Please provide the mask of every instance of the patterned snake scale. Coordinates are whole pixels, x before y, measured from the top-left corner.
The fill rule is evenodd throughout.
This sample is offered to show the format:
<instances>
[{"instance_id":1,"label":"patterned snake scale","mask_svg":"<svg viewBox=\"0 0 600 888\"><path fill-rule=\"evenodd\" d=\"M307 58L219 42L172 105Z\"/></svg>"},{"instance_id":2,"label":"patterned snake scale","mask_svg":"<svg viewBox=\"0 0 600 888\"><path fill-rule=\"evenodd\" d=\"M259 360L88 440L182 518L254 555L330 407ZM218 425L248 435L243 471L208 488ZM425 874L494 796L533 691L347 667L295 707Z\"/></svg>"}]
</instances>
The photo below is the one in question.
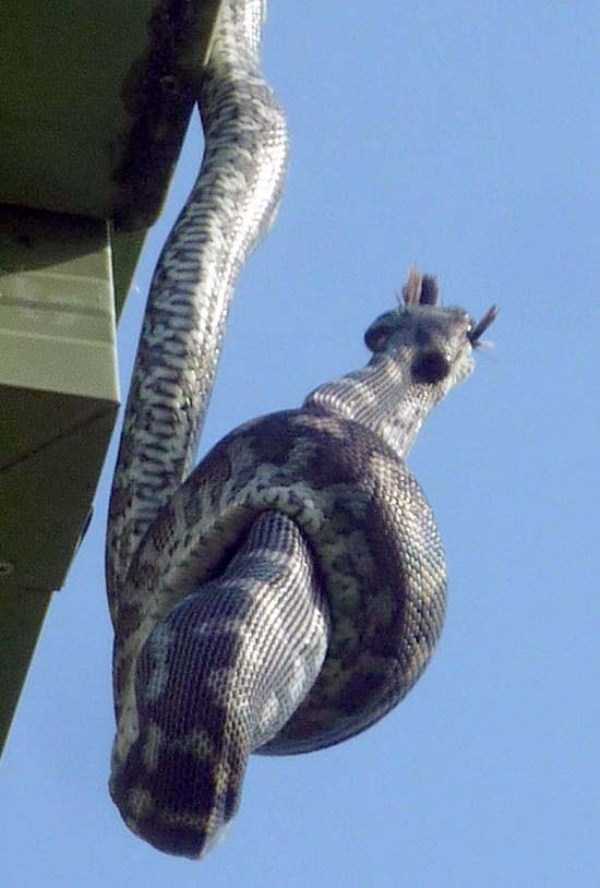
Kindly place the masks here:
<instances>
[{"instance_id":1,"label":"patterned snake scale","mask_svg":"<svg viewBox=\"0 0 600 888\"><path fill-rule=\"evenodd\" d=\"M114 686L117 732L113 750L110 792L129 828L163 852L196 858L210 847L237 810L249 753L283 754L304 752L337 743L367 728L399 702L423 671L441 631L445 606L446 566L432 511L403 460L430 409L473 369L472 351L496 314L492 308L477 325L462 309L440 307L435 279L411 271L400 305L376 319L364 337L373 357L365 368L314 390L301 407L252 420L225 437L192 472L192 462L214 379L234 283L249 252L272 223L280 198L287 157L286 119L259 71L259 52L265 0L224 0L198 97L205 135L205 150L199 177L162 253L153 279L130 391L110 503L107 545L108 596L115 633Z\"/></svg>"}]
</instances>

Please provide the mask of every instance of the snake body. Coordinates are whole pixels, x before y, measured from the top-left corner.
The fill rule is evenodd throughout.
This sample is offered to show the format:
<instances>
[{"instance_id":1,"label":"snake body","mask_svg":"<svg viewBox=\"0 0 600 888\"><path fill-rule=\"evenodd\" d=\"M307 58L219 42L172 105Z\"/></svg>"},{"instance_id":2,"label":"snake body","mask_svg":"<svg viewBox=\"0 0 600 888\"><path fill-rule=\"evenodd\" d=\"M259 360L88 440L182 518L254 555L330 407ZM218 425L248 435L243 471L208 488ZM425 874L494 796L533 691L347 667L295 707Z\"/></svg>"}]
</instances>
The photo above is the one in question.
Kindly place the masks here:
<instances>
[{"instance_id":1,"label":"snake body","mask_svg":"<svg viewBox=\"0 0 600 888\"><path fill-rule=\"evenodd\" d=\"M114 685L117 724L110 792L129 828L163 851L197 858L210 847L237 809L249 753L300 753L336 743L367 728L399 702L422 673L442 628L447 570L432 511L403 460L430 409L473 369L472 350L493 318L492 310L477 324L461 309L441 308L434 279L412 272L405 289L403 303L374 321L364 337L373 355L365 368L312 391L301 407L252 420L230 433L190 472L198 435L211 391L233 286L245 257L272 222L280 197L287 153L285 118L261 75L258 60L264 0L225 0L198 98L207 143L199 178L162 254L152 284L126 412L109 513L107 568L109 599L115 632Z\"/></svg>"}]
</instances>

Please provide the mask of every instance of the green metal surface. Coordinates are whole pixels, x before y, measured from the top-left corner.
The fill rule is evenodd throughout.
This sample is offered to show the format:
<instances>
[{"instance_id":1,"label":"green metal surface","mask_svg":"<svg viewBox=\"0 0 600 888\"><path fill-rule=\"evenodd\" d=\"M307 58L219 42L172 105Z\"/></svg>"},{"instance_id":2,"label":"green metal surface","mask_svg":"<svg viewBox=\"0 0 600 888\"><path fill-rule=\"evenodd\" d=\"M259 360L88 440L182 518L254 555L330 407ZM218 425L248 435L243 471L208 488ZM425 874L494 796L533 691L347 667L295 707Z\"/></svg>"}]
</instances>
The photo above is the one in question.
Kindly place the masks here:
<instances>
[{"instance_id":1,"label":"green metal surface","mask_svg":"<svg viewBox=\"0 0 600 888\"><path fill-rule=\"evenodd\" d=\"M38 211L4 207L0 211L0 507L0 741L5 736L52 591L62 586L90 508L117 412L118 397L112 264L108 224L102 221Z\"/></svg>"},{"instance_id":2,"label":"green metal surface","mask_svg":"<svg viewBox=\"0 0 600 888\"><path fill-rule=\"evenodd\" d=\"M181 3L176 0L113 0L91 5L85 0L42 5L36 0L5 0L0 11L0 751L4 743L52 592L61 587L85 526L114 424L118 404L115 321L128 291L148 227L159 213L185 133L201 68L206 58L221 0Z\"/></svg>"},{"instance_id":3,"label":"green metal surface","mask_svg":"<svg viewBox=\"0 0 600 888\"><path fill-rule=\"evenodd\" d=\"M35 0L3 0L0 21L0 202L115 220L118 228L135 229L148 226L157 217L184 135L193 104L194 91L191 72L203 64L218 8L218 0L183 4L167 0L132 0L126 3L114 0L91 4L86 0L72 0L68 4L40 3Z\"/></svg>"},{"instance_id":4,"label":"green metal surface","mask_svg":"<svg viewBox=\"0 0 600 888\"><path fill-rule=\"evenodd\" d=\"M1 690L0 705L0 753L6 740L14 711L17 705L21 691L50 600L51 593L12 587L3 585L0 594L0 652L0 686Z\"/></svg>"}]
</instances>

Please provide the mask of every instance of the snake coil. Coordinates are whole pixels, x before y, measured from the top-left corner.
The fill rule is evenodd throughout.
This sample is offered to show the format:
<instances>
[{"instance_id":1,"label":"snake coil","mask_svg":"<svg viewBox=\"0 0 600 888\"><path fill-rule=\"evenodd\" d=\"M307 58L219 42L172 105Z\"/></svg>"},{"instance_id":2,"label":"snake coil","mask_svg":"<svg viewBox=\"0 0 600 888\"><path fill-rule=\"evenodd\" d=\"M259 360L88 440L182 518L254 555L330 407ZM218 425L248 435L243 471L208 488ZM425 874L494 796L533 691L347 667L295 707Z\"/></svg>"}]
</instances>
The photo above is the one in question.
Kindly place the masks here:
<instances>
[{"instance_id":1,"label":"snake coil","mask_svg":"<svg viewBox=\"0 0 600 888\"><path fill-rule=\"evenodd\" d=\"M158 849L195 858L209 849L237 809L249 754L305 752L335 743L362 731L390 710L412 687L428 661L444 621L446 575L444 556L432 511L403 460L430 409L473 369L471 353L495 315L492 308L477 325L462 309L440 307L434 279L412 272L401 304L373 322L364 339L373 356L366 367L313 391L301 407L249 421L228 435L192 470L192 461L211 392L235 280L246 257L271 224L279 204L287 156L286 119L259 71L260 34L265 13L264 0L224 0L198 99L205 135L205 151L198 179L162 253L152 283L130 389L110 503L107 542L107 584L114 631L114 687L117 733L113 749L110 792L128 826Z\"/></svg>"}]
</instances>

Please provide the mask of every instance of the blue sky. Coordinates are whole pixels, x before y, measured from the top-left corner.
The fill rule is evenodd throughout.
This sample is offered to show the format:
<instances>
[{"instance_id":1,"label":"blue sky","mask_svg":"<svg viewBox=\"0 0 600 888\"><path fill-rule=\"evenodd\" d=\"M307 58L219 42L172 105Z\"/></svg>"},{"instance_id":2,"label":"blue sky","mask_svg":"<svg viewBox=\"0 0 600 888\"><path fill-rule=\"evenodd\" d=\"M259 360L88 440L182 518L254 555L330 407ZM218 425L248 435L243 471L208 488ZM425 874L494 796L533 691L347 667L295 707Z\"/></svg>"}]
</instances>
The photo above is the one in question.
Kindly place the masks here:
<instances>
[{"instance_id":1,"label":"blue sky","mask_svg":"<svg viewBox=\"0 0 600 888\"><path fill-rule=\"evenodd\" d=\"M370 18L357 0L335 3L272 3L265 41L266 68L290 116L293 157L284 203L275 230L243 272L201 451L251 415L298 404L314 385L364 363L363 330L377 314L390 307L411 263L438 275L445 300L480 314L494 301L502 308L492 333L497 348L479 355L475 375L440 407L422 434L409 461L437 514L451 571L446 629L431 666L407 699L380 724L347 744L304 757L251 760L241 810L223 843L199 864L164 856L128 834L105 790L113 725L110 679L111 635L103 588L103 543L107 497L116 441L105 467L92 525L65 587L53 601L3 760L0 826L3 884L7 888L196 885L285 888L333 886L598 886L599 743L600 739L598 625L599 377L600 183L600 9L595 2L558 0L385 3ZM194 124L167 209L139 267L120 330L122 385L126 388L151 271L165 231L194 174L202 144Z\"/></svg>"}]
</instances>

